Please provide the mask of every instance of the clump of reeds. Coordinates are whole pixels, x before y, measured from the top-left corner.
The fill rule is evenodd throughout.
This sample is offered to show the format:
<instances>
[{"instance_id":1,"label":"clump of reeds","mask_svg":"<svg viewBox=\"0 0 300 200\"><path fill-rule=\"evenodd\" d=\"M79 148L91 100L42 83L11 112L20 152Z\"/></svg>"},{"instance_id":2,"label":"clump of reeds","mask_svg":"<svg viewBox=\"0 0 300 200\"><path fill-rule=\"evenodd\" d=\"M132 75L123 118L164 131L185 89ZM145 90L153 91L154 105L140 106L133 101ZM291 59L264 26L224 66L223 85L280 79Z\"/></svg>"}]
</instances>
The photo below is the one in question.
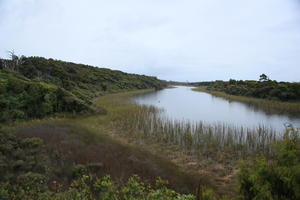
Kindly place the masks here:
<instances>
[{"instance_id":1,"label":"clump of reeds","mask_svg":"<svg viewBox=\"0 0 300 200\"><path fill-rule=\"evenodd\" d=\"M160 143L166 144L177 145L189 151L194 151L197 155L205 156L208 158L218 158L226 156L238 159L253 155L261 154L268 155L272 154L272 143L281 138L281 136L278 136L274 130L261 125L255 128L248 128L238 127L222 123L207 124L201 121L197 122L173 120L163 116L160 110L152 106L139 106L134 112L130 113L124 118L116 123L122 130L126 130L127 134L142 139L150 139Z\"/></svg>"}]
</instances>

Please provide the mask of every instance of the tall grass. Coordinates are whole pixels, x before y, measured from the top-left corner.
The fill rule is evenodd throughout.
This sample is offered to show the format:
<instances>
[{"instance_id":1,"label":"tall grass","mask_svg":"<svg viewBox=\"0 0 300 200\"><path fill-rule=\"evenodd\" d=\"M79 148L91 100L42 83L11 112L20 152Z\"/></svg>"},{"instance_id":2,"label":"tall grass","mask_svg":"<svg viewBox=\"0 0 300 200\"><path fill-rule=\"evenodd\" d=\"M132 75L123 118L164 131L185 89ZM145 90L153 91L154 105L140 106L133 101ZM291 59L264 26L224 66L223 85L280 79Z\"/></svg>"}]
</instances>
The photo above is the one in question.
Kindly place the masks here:
<instances>
[{"instance_id":1,"label":"tall grass","mask_svg":"<svg viewBox=\"0 0 300 200\"><path fill-rule=\"evenodd\" d=\"M138 106L132 113L128 112L126 117L121 120L115 121L114 126L118 126L122 131L126 130L126 133L140 139L150 139L156 142L164 144L178 145L188 151L192 151L200 156L205 156L209 158L231 157L237 159L243 158L247 156L255 155L259 154L270 155L272 154L272 147L271 143L281 138L281 136L278 136L274 130L261 125L255 128L248 128L238 127L222 123L208 124L201 121L197 122L173 120L169 119L161 114L162 111L152 106Z\"/></svg>"}]
</instances>

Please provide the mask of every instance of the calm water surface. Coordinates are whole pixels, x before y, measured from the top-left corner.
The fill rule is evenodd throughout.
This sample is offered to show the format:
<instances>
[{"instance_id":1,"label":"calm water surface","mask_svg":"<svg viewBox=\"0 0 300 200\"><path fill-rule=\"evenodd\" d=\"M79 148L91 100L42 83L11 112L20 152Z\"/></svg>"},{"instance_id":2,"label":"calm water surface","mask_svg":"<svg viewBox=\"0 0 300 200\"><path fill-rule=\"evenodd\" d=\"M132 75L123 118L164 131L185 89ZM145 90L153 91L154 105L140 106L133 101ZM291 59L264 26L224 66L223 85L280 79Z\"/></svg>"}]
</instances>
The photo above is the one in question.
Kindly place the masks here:
<instances>
[{"instance_id":1,"label":"calm water surface","mask_svg":"<svg viewBox=\"0 0 300 200\"><path fill-rule=\"evenodd\" d=\"M296 127L300 127L300 118L292 118L285 115L271 115L259 110L255 109L244 103L230 101L202 92L196 92L191 90L191 87L178 86L177 88L165 89L158 91L137 95L132 99L139 104L146 105L153 105L164 110L163 114L172 119L177 120L188 120L193 122L200 121L200 120L209 123L217 123L219 122L229 124L236 126L240 126L252 128L260 125L264 125L272 128L281 133L284 129L283 124L287 122L291 123Z\"/></svg>"}]
</instances>

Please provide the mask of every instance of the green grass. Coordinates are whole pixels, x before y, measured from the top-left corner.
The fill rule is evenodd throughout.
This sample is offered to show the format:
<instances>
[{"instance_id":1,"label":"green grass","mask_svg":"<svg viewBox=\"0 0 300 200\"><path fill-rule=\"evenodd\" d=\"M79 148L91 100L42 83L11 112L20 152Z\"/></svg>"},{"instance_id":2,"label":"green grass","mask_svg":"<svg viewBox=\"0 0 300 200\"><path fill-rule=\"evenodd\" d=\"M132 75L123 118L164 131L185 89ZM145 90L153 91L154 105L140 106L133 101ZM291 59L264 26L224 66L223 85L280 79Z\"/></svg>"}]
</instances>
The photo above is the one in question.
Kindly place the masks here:
<instances>
[{"instance_id":1,"label":"green grass","mask_svg":"<svg viewBox=\"0 0 300 200\"><path fill-rule=\"evenodd\" d=\"M236 101L246 103L251 106L253 106L253 108L262 110L269 114L285 114L293 116L299 116L300 114L300 103L298 102L287 102L271 100L255 98L251 97L239 96L226 94L225 92L215 91L211 90L207 90L206 87L199 87L193 89L194 91L205 92L213 95L217 97L223 98L232 101Z\"/></svg>"}]
</instances>

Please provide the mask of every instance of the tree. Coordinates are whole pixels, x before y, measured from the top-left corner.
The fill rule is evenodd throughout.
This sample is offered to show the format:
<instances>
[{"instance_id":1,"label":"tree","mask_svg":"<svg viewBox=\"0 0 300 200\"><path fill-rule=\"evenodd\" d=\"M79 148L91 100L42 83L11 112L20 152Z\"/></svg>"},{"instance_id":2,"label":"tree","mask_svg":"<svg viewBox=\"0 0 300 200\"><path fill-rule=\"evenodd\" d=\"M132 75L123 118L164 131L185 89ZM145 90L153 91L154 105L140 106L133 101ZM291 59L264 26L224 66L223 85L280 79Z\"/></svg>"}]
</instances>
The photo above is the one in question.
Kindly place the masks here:
<instances>
[{"instance_id":1,"label":"tree","mask_svg":"<svg viewBox=\"0 0 300 200\"><path fill-rule=\"evenodd\" d=\"M232 79L230 79L229 82L229 84L236 84L238 82L236 80Z\"/></svg>"},{"instance_id":2,"label":"tree","mask_svg":"<svg viewBox=\"0 0 300 200\"><path fill-rule=\"evenodd\" d=\"M269 79L267 75L265 74L261 74L259 80L260 81L268 81Z\"/></svg>"},{"instance_id":3,"label":"tree","mask_svg":"<svg viewBox=\"0 0 300 200\"><path fill-rule=\"evenodd\" d=\"M13 49L12 51L8 51L9 56L11 60L12 68L12 70L14 70L18 71L18 68L17 70L19 63L20 65L20 59L15 53Z\"/></svg>"}]
</instances>

